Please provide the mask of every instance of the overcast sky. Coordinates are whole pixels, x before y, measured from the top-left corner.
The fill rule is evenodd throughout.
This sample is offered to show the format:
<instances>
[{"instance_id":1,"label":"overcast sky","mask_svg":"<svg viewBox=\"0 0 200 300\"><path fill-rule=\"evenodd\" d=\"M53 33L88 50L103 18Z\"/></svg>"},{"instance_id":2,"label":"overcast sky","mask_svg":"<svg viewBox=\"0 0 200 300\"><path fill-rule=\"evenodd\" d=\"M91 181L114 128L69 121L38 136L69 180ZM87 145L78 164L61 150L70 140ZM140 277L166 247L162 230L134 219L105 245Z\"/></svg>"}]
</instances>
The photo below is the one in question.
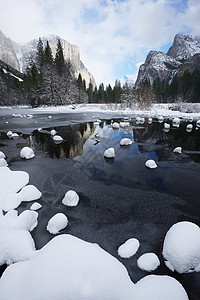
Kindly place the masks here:
<instances>
[{"instance_id":1,"label":"overcast sky","mask_svg":"<svg viewBox=\"0 0 200 300\"><path fill-rule=\"evenodd\" d=\"M70 42L79 46L81 58L84 64L95 77L97 84L103 83L108 84L127 75L134 77L137 71L137 67L144 61L149 50L160 50L166 52L173 41L174 35L179 32L189 33L193 35L200 35L200 0L86 0L0 0L0 30L8 37L17 42L21 43L30 41L31 39L40 37L50 34L56 34Z\"/></svg>"}]
</instances>

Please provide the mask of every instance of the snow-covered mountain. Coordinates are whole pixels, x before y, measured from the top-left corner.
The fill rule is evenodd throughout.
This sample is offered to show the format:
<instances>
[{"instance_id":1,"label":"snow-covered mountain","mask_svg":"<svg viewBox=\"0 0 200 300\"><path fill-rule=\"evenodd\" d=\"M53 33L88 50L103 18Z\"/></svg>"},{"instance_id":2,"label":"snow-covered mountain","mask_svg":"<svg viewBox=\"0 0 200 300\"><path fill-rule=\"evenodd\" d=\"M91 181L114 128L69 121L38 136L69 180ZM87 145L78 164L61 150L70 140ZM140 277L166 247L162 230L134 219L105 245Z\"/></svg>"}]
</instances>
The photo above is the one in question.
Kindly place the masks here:
<instances>
[{"instance_id":1,"label":"snow-covered mountain","mask_svg":"<svg viewBox=\"0 0 200 300\"><path fill-rule=\"evenodd\" d=\"M164 79L170 82L175 74L178 73L179 67L185 70L190 60L194 64L196 60L192 60L193 56L200 53L200 37L193 37L190 35L179 33L175 37L172 45L166 55L164 52L154 51L150 51L146 59L145 63L140 66L137 79L135 85L137 89L139 87L147 80L152 84L154 80L158 78L162 81Z\"/></svg>"},{"instance_id":2,"label":"snow-covered mountain","mask_svg":"<svg viewBox=\"0 0 200 300\"><path fill-rule=\"evenodd\" d=\"M34 55L36 52L38 40L39 39L35 39L27 43L23 44L18 44L13 41L7 37L0 31L0 59L22 73L26 68L27 60L30 55ZM87 86L91 80L94 86L95 84L95 80L92 74L89 72L80 59L79 47L71 44L58 36L54 35L50 35L41 38L45 46L47 40L48 40L52 50L54 56L56 52L57 44L58 39L60 39L63 49L65 59L70 61L72 65L75 72L75 76L78 78L79 73L81 74L83 79L85 79Z\"/></svg>"}]
</instances>

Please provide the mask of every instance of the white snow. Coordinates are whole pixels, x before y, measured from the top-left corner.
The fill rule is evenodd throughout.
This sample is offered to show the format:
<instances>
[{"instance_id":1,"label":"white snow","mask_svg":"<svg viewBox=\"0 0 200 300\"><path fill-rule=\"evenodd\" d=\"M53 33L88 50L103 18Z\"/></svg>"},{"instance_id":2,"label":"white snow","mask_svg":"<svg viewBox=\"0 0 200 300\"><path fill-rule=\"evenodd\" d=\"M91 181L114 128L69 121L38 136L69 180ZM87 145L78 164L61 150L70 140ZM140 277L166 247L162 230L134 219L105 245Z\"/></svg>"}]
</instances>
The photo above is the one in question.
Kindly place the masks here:
<instances>
[{"instance_id":1,"label":"white snow","mask_svg":"<svg viewBox=\"0 0 200 300\"><path fill-rule=\"evenodd\" d=\"M14 138L16 138L20 136L16 133L12 133L11 137Z\"/></svg>"},{"instance_id":2,"label":"white snow","mask_svg":"<svg viewBox=\"0 0 200 300\"><path fill-rule=\"evenodd\" d=\"M183 287L177 280L169 276L164 276L150 275L143 278L137 282L136 287L136 294L138 296L132 299L141 300L189 300L188 296Z\"/></svg>"},{"instance_id":3,"label":"white snow","mask_svg":"<svg viewBox=\"0 0 200 300\"><path fill-rule=\"evenodd\" d=\"M20 156L21 158L30 159L34 157L35 155L33 150L29 147L23 147L20 152Z\"/></svg>"},{"instance_id":4,"label":"white snow","mask_svg":"<svg viewBox=\"0 0 200 300\"><path fill-rule=\"evenodd\" d=\"M158 121L159 123L163 123L164 119L163 116L158 116Z\"/></svg>"},{"instance_id":5,"label":"white snow","mask_svg":"<svg viewBox=\"0 0 200 300\"><path fill-rule=\"evenodd\" d=\"M42 128L38 128L38 132L42 132Z\"/></svg>"},{"instance_id":6,"label":"white snow","mask_svg":"<svg viewBox=\"0 0 200 300\"><path fill-rule=\"evenodd\" d=\"M66 228L68 224L68 220L66 216L62 213L58 213L56 214L49 220L46 228L48 232L49 231L52 234L56 234L60 232L62 230Z\"/></svg>"},{"instance_id":7,"label":"white snow","mask_svg":"<svg viewBox=\"0 0 200 300\"><path fill-rule=\"evenodd\" d=\"M104 153L104 157L109 158L114 158L115 156L115 152L114 148L110 147L112 148L108 148Z\"/></svg>"},{"instance_id":8,"label":"white snow","mask_svg":"<svg viewBox=\"0 0 200 300\"><path fill-rule=\"evenodd\" d=\"M58 141L59 142L63 141L63 138L62 137L58 135L54 135L53 138L53 140L57 142Z\"/></svg>"},{"instance_id":9,"label":"white snow","mask_svg":"<svg viewBox=\"0 0 200 300\"><path fill-rule=\"evenodd\" d=\"M164 123L164 128L166 129L170 129L170 124L166 123Z\"/></svg>"},{"instance_id":10,"label":"white snow","mask_svg":"<svg viewBox=\"0 0 200 300\"><path fill-rule=\"evenodd\" d=\"M29 177L28 173L21 171L12 171L7 167L3 167L1 168L0 169L0 206L4 211L8 211L12 209L16 208L20 205L22 201L32 201L40 198L41 197L41 193L35 186L26 184L29 182Z\"/></svg>"},{"instance_id":11,"label":"white snow","mask_svg":"<svg viewBox=\"0 0 200 300\"><path fill-rule=\"evenodd\" d=\"M178 153L181 154L182 152L182 147L176 147L173 151L174 153Z\"/></svg>"},{"instance_id":12,"label":"white snow","mask_svg":"<svg viewBox=\"0 0 200 300\"><path fill-rule=\"evenodd\" d=\"M63 204L67 206L77 206L78 202L79 202L79 198L78 194L74 191L73 190L69 190L68 193L67 191L62 201Z\"/></svg>"},{"instance_id":13,"label":"white snow","mask_svg":"<svg viewBox=\"0 0 200 300\"><path fill-rule=\"evenodd\" d=\"M172 120L172 124L173 126L178 128L180 126L180 122L181 122L180 118L176 117Z\"/></svg>"},{"instance_id":14,"label":"white snow","mask_svg":"<svg viewBox=\"0 0 200 300\"><path fill-rule=\"evenodd\" d=\"M42 206L40 203L36 202L35 202L31 205L30 210L34 210L35 211L43 207Z\"/></svg>"},{"instance_id":15,"label":"white snow","mask_svg":"<svg viewBox=\"0 0 200 300\"><path fill-rule=\"evenodd\" d=\"M159 259L155 253L146 253L139 257L139 259L137 261L138 267L143 270L148 271L150 272L155 270L160 264L160 263Z\"/></svg>"},{"instance_id":16,"label":"white snow","mask_svg":"<svg viewBox=\"0 0 200 300\"><path fill-rule=\"evenodd\" d=\"M148 120L148 124L152 124L152 120L153 122L152 118L149 118Z\"/></svg>"},{"instance_id":17,"label":"white snow","mask_svg":"<svg viewBox=\"0 0 200 300\"><path fill-rule=\"evenodd\" d=\"M150 159L151 160L147 160L145 163L145 166L148 168L152 169L157 168L157 163L156 165L155 161Z\"/></svg>"},{"instance_id":18,"label":"white snow","mask_svg":"<svg viewBox=\"0 0 200 300\"><path fill-rule=\"evenodd\" d=\"M131 238L129 239L118 248L118 255L123 258L129 258L133 256L137 251L140 245L139 241L135 238Z\"/></svg>"},{"instance_id":19,"label":"white snow","mask_svg":"<svg viewBox=\"0 0 200 300\"><path fill-rule=\"evenodd\" d=\"M200 120L197 120L196 125L198 127L200 127Z\"/></svg>"},{"instance_id":20,"label":"white snow","mask_svg":"<svg viewBox=\"0 0 200 300\"><path fill-rule=\"evenodd\" d=\"M56 130L52 129L50 132L51 135L54 136L56 135Z\"/></svg>"},{"instance_id":21,"label":"white snow","mask_svg":"<svg viewBox=\"0 0 200 300\"><path fill-rule=\"evenodd\" d=\"M6 158L5 154L1 151L0 152L0 158L4 158L5 159Z\"/></svg>"},{"instance_id":22,"label":"white snow","mask_svg":"<svg viewBox=\"0 0 200 300\"><path fill-rule=\"evenodd\" d=\"M119 123L115 122L112 124L112 128L115 129L119 129L120 126Z\"/></svg>"},{"instance_id":23,"label":"white snow","mask_svg":"<svg viewBox=\"0 0 200 300\"><path fill-rule=\"evenodd\" d=\"M183 273L196 271L200 271L200 228L196 224L186 221L182 221L184 222L179 222L175 224L170 228L165 237L164 241L163 250L163 254L165 261L166 266L172 271L176 270L179 273Z\"/></svg>"},{"instance_id":24,"label":"white snow","mask_svg":"<svg viewBox=\"0 0 200 300\"><path fill-rule=\"evenodd\" d=\"M186 129L187 129L191 130L193 127L193 125L192 124L188 124L186 127Z\"/></svg>"},{"instance_id":25,"label":"white snow","mask_svg":"<svg viewBox=\"0 0 200 300\"><path fill-rule=\"evenodd\" d=\"M0 158L0 167L7 167L8 166L7 162L4 158Z\"/></svg>"},{"instance_id":26,"label":"white snow","mask_svg":"<svg viewBox=\"0 0 200 300\"><path fill-rule=\"evenodd\" d=\"M67 234L63 234L54 238L40 250L35 253L30 260L16 263L7 267L0 280L1 300L16 300L27 299L31 300L42 299L54 300L57 299L62 300L66 299L71 300L79 300L83 299L90 300L131 300L135 299L140 300L188 300L187 294L181 284L173 278L166 276L157 276L155 275L147 276L135 284L131 281L126 269L120 262L97 245L82 240Z\"/></svg>"},{"instance_id":27,"label":"white snow","mask_svg":"<svg viewBox=\"0 0 200 300\"><path fill-rule=\"evenodd\" d=\"M11 132L13 131L8 131L7 134L8 137L11 137L13 133Z\"/></svg>"},{"instance_id":28,"label":"white snow","mask_svg":"<svg viewBox=\"0 0 200 300\"><path fill-rule=\"evenodd\" d=\"M27 230L22 230L8 229L6 230L0 230L0 265L6 264L9 265L16 262L25 260L30 259L33 255L34 254L35 246L34 241L31 235Z\"/></svg>"},{"instance_id":29,"label":"white snow","mask_svg":"<svg viewBox=\"0 0 200 300\"><path fill-rule=\"evenodd\" d=\"M123 146L131 145L132 143L131 139L127 138L124 138L120 140L120 145Z\"/></svg>"}]
</instances>

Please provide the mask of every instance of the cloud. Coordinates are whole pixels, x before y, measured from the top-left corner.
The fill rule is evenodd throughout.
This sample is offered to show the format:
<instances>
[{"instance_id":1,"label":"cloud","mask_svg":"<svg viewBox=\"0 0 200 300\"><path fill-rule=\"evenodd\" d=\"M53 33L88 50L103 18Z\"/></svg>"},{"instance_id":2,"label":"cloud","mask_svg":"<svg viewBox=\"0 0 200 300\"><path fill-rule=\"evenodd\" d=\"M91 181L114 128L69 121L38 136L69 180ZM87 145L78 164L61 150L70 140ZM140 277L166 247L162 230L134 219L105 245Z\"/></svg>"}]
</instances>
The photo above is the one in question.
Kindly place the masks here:
<instances>
[{"instance_id":1,"label":"cloud","mask_svg":"<svg viewBox=\"0 0 200 300\"><path fill-rule=\"evenodd\" d=\"M200 34L200 24L199 20L200 10L200 4L199 0L109 0L75 0L71 1L55 0L17 0L8 0L6 1L0 0L1 11L0 12L0 29L9 37L18 42L25 42L37 37L53 33L58 35L70 42L79 46L82 60L86 66L95 77L98 84L102 82L107 83L122 77L129 72L131 63L133 67L132 73L138 72L135 64L140 61L144 61L147 54L150 49L160 50L161 47L172 42L175 34L179 32L188 32L194 34ZM119 67L125 64L120 73ZM127 65L127 72L123 71Z\"/></svg>"}]
</instances>

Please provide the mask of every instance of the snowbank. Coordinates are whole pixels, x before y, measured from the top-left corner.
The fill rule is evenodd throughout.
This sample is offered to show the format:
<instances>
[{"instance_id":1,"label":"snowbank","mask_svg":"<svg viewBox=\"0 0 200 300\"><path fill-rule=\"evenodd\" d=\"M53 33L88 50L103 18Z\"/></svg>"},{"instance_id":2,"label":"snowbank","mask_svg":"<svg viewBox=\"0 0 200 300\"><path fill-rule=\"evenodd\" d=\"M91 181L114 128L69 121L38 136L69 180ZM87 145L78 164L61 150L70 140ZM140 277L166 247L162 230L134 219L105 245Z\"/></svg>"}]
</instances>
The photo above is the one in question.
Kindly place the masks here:
<instances>
[{"instance_id":1,"label":"snowbank","mask_svg":"<svg viewBox=\"0 0 200 300\"><path fill-rule=\"evenodd\" d=\"M129 239L123 244L118 248L118 255L123 258L129 258L133 256L137 251L140 245L140 244L138 240L134 238L131 238Z\"/></svg>"},{"instance_id":2,"label":"snowbank","mask_svg":"<svg viewBox=\"0 0 200 300\"><path fill-rule=\"evenodd\" d=\"M176 270L179 273L183 273L196 271L200 271L200 227L195 224L191 222L184 221L175 224L170 228L165 237L164 241L163 250L163 254L165 261L166 266L172 271Z\"/></svg>"},{"instance_id":3,"label":"snowbank","mask_svg":"<svg viewBox=\"0 0 200 300\"><path fill-rule=\"evenodd\" d=\"M27 299L31 300L44 299L53 300L57 299L62 300L66 299L71 300L81 300L85 299L90 300L131 300L135 299L140 300L188 300L187 294L181 284L173 278L166 276L157 276L153 275L145 277L135 284L130 279L126 268L115 258L102 249L96 244L89 243L70 235L63 234L54 238L46 245L27 261L19 262L8 267L3 274L0 280L1 300L16 300Z\"/></svg>"}]
</instances>

